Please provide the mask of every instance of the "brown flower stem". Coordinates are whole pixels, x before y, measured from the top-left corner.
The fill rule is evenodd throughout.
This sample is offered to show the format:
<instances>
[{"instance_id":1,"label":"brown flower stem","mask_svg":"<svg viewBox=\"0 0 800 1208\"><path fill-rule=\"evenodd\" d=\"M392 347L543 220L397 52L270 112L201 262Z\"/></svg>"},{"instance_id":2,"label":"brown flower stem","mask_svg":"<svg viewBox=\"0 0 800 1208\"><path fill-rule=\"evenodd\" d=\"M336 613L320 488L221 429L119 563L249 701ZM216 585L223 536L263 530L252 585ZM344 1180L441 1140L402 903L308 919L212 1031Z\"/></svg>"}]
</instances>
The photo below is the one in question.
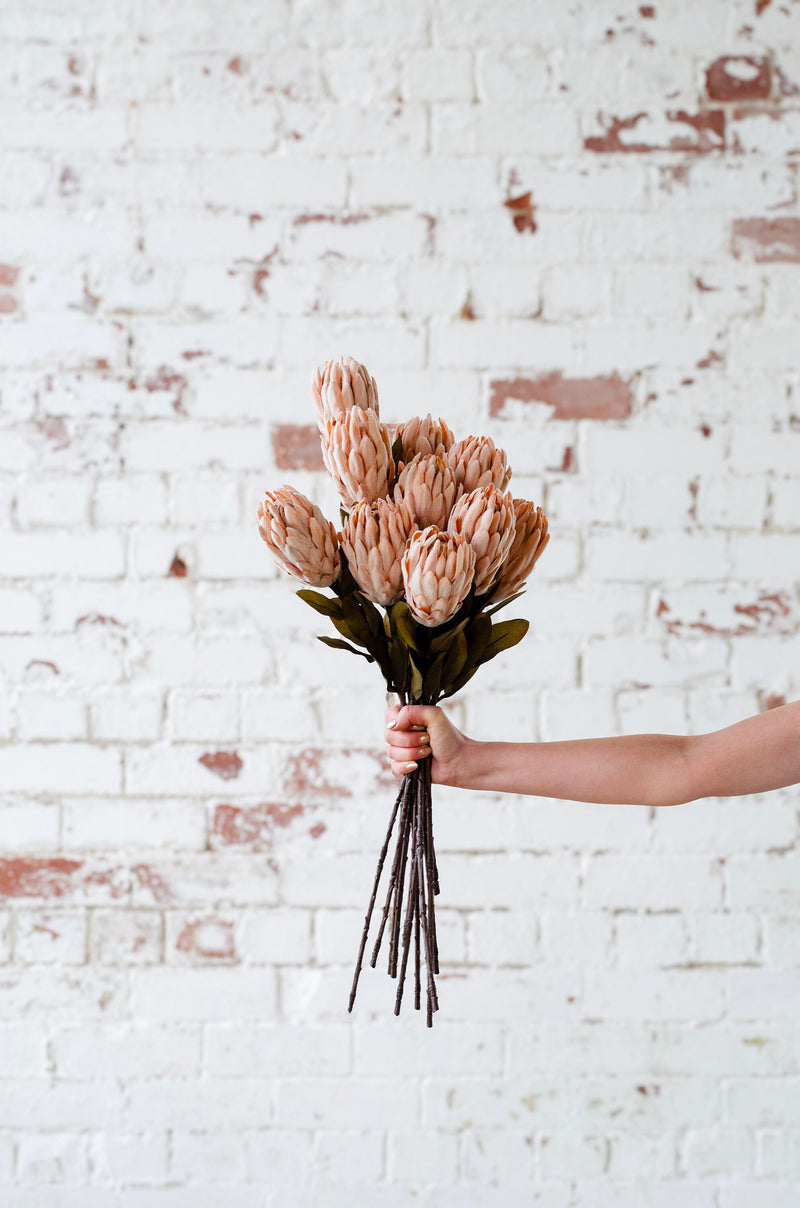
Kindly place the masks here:
<instances>
[{"instance_id":1,"label":"brown flower stem","mask_svg":"<svg viewBox=\"0 0 800 1208\"><path fill-rule=\"evenodd\" d=\"M417 868L412 849L411 868L408 901L406 907L402 938L403 952L394 1010L395 1015L399 1016L410 949L411 932L417 891L416 885L417 875Z\"/></svg>"},{"instance_id":2,"label":"brown flower stem","mask_svg":"<svg viewBox=\"0 0 800 1208\"><path fill-rule=\"evenodd\" d=\"M410 788L410 776L404 776L401 785L399 796L401 800L400 817L398 829L398 838L385 902L380 923L378 935L370 962L371 967L375 968L391 904L393 894L397 881L402 850L402 841L405 830Z\"/></svg>"},{"instance_id":3,"label":"brown flower stem","mask_svg":"<svg viewBox=\"0 0 800 1208\"><path fill-rule=\"evenodd\" d=\"M397 963L400 945L404 887L405 883L407 856L413 809L413 791L416 785L412 783L409 790L401 833L398 840L398 874L395 885L390 934L389 959L388 973L393 977L397 977Z\"/></svg>"},{"instance_id":4,"label":"brown flower stem","mask_svg":"<svg viewBox=\"0 0 800 1208\"><path fill-rule=\"evenodd\" d=\"M349 1001L348 1012L352 1012L354 1003L373 910L387 852L401 800L404 795L404 789L402 785L395 800L386 836L379 856L374 883L365 918L354 976Z\"/></svg>"}]
</instances>

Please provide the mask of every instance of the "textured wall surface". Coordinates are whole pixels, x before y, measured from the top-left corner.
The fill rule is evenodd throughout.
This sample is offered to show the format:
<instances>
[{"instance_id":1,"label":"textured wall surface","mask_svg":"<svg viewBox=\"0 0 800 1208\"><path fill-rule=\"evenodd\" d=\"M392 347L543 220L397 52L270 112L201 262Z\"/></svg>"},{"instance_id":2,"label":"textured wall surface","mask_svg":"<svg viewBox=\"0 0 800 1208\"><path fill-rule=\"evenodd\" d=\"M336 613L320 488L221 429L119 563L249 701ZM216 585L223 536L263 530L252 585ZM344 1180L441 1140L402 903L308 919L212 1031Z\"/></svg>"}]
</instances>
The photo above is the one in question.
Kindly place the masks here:
<instances>
[{"instance_id":1,"label":"textured wall surface","mask_svg":"<svg viewBox=\"0 0 800 1208\"><path fill-rule=\"evenodd\" d=\"M314 439L308 385L313 364L346 351L375 373L388 421L431 409L463 434L488 432L511 454L514 491L545 505L554 537L517 612L534 622L526 643L482 671L453 712L474 737L540 738L713 729L800 695L800 5L794 0L657 0L649 5L543 0L3 0L0 6L0 1009L0 1199L5 1208L667 1208L796 1208L800 1175L800 871L797 790L656 810L438 792L442 1009L430 1034L412 1010L396 1021L386 973L366 971L354 1016L344 1010L364 909L393 791L381 752L383 689L373 668L316 644L317 619L276 575L254 524L259 493L288 479L337 514Z\"/></svg>"}]
</instances>

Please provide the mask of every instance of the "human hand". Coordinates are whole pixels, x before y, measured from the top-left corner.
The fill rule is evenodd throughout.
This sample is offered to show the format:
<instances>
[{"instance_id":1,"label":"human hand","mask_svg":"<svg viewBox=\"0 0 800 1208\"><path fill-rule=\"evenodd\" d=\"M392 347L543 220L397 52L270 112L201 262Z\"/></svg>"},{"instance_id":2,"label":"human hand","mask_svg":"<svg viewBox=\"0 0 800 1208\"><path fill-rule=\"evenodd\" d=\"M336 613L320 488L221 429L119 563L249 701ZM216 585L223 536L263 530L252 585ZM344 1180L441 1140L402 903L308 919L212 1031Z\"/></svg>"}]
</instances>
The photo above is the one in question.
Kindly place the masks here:
<instances>
[{"instance_id":1,"label":"human hand","mask_svg":"<svg viewBox=\"0 0 800 1208\"><path fill-rule=\"evenodd\" d=\"M415 768L419 760L431 755L431 778L434 783L456 786L462 777L468 749L476 745L454 726L438 706L409 705L411 706L393 706L386 711L387 728L385 734L387 753L393 773L398 777Z\"/></svg>"}]
</instances>

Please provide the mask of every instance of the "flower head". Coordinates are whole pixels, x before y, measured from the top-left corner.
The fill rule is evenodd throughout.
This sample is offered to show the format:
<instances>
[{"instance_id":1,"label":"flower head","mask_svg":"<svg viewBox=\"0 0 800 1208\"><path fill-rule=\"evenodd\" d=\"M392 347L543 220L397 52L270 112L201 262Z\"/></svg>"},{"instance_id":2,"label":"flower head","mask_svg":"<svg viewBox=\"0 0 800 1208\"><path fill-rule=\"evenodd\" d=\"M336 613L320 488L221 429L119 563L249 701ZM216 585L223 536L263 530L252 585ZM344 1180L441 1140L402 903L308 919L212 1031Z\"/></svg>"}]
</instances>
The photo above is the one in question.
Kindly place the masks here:
<instances>
[{"instance_id":1,"label":"flower head","mask_svg":"<svg viewBox=\"0 0 800 1208\"><path fill-rule=\"evenodd\" d=\"M285 485L276 491L267 493L258 508L259 531L277 564L291 575L314 587L329 587L339 575L340 559L336 530L317 506L295 489Z\"/></svg>"},{"instance_id":2,"label":"flower head","mask_svg":"<svg viewBox=\"0 0 800 1208\"><path fill-rule=\"evenodd\" d=\"M416 527L407 506L384 499L379 499L372 503L362 501L355 504L344 525L341 541L350 570L361 591L372 601L386 607L400 599L403 593L402 559L409 537Z\"/></svg>"},{"instance_id":3,"label":"flower head","mask_svg":"<svg viewBox=\"0 0 800 1208\"><path fill-rule=\"evenodd\" d=\"M466 539L456 534L444 532L433 526L412 534L402 560L402 571L406 600L415 618L426 627L438 626L451 619L464 601L472 584L476 554Z\"/></svg>"},{"instance_id":4,"label":"flower head","mask_svg":"<svg viewBox=\"0 0 800 1208\"><path fill-rule=\"evenodd\" d=\"M354 407L364 410L371 410L379 417L378 393L375 381L363 364L348 356L342 356L337 359L328 361L315 369L312 379L312 395L320 431L324 433L326 420L341 417Z\"/></svg>"},{"instance_id":5,"label":"flower head","mask_svg":"<svg viewBox=\"0 0 800 1208\"><path fill-rule=\"evenodd\" d=\"M395 502L405 502L420 529L431 525L444 529L447 525L448 517L459 492L453 472L444 459L436 455L417 454L399 473L394 491Z\"/></svg>"},{"instance_id":6,"label":"flower head","mask_svg":"<svg viewBox=\"0 0 800 1208\"><path fill-rule=\"evenodd\" d=\"M391 441L387 428L380 423L374 411L354 407L338 417L327 419L321 441L324 464L336 484L345 507L349 509L355 503L362 500L369 502L386 497L392 485L394 466L391 450Z\"/></svg>"},{"instance_id":7,"label":"flower head","mask_svg":"<svg viewBox=\"0 0 800 1208\"><path fill-rule=\"evenodd\" d=\"M400 440L402 450L399 460L405 465L418 455L435 455L443 458L455 442L454 434L442 419L433 419L430 413L424 418L414 417L405 423L398 426L395 435L395 441Z\"/></svg>"},{"instance_id":8,"label":"flower head","mask_svg":"<svg viewBox=\"0 0 800 1208\"><path fill-rule=\"evenodd\" d=\"M466 537L476 554L475 579L476 595L482 595L488 590L510 550L515 530L515 516L512 499L492 485L488 485L461 496L453 507L448 524L448 531Z\"/></svg>"},{"instance_id":9,"label":"flower head","mask_svg":"<svg viewBox=\"0 0 800 1208\"><path fill-rule=\"evenodd\" d=\"M514 538L507 556L492 591L492 599L498 601L506 599L520 591L549 541L549 535L547 519L541 508L529 501L515 498L513 504L516 522Z\"/></svg>"},{"instance_id":10,"label":"flower head","mask_svg":"<svg viewBox=\"0 0 800 1208\"><path fill-rule=\"evenodd\" d=\"M447 460L454 472L456 480L464 493L468 493L480 487L491 485L502 491L506 490L511 474L511 470L508 464L506 453L495 445L491 438L483 436L477 437L471 436L454 444L448 452Z\"/></svg>"}]
</instances>

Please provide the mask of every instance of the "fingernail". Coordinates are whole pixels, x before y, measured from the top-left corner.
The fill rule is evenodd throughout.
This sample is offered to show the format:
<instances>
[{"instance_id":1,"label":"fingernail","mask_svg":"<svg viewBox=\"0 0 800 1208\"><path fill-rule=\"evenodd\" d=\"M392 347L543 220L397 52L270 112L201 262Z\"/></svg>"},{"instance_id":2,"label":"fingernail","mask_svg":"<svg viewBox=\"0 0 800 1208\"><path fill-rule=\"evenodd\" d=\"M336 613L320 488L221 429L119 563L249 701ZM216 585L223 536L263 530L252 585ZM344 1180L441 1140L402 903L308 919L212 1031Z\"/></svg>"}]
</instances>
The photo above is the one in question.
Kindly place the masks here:
<instances>
[{"instance_id":1,"label":"fingernail","mask_svg":"<svg viewBox=\"0 0 800 1208\"><path fill-rule=\"evenodd\" d=\"M396 719L392 719L388 724L387 728L390 730L396 728L397 723Z\"/></svg>"},{"instance_id":2,"label":"fingernail","mask_svg":"<svg viewBox=\"0 0 800 1208\"><path fill-rule=\"evenodd\" d=\"M404 765L404 769L407 773L417 769L417 762L409 762Z\"/></svg>"}]
</instances>

